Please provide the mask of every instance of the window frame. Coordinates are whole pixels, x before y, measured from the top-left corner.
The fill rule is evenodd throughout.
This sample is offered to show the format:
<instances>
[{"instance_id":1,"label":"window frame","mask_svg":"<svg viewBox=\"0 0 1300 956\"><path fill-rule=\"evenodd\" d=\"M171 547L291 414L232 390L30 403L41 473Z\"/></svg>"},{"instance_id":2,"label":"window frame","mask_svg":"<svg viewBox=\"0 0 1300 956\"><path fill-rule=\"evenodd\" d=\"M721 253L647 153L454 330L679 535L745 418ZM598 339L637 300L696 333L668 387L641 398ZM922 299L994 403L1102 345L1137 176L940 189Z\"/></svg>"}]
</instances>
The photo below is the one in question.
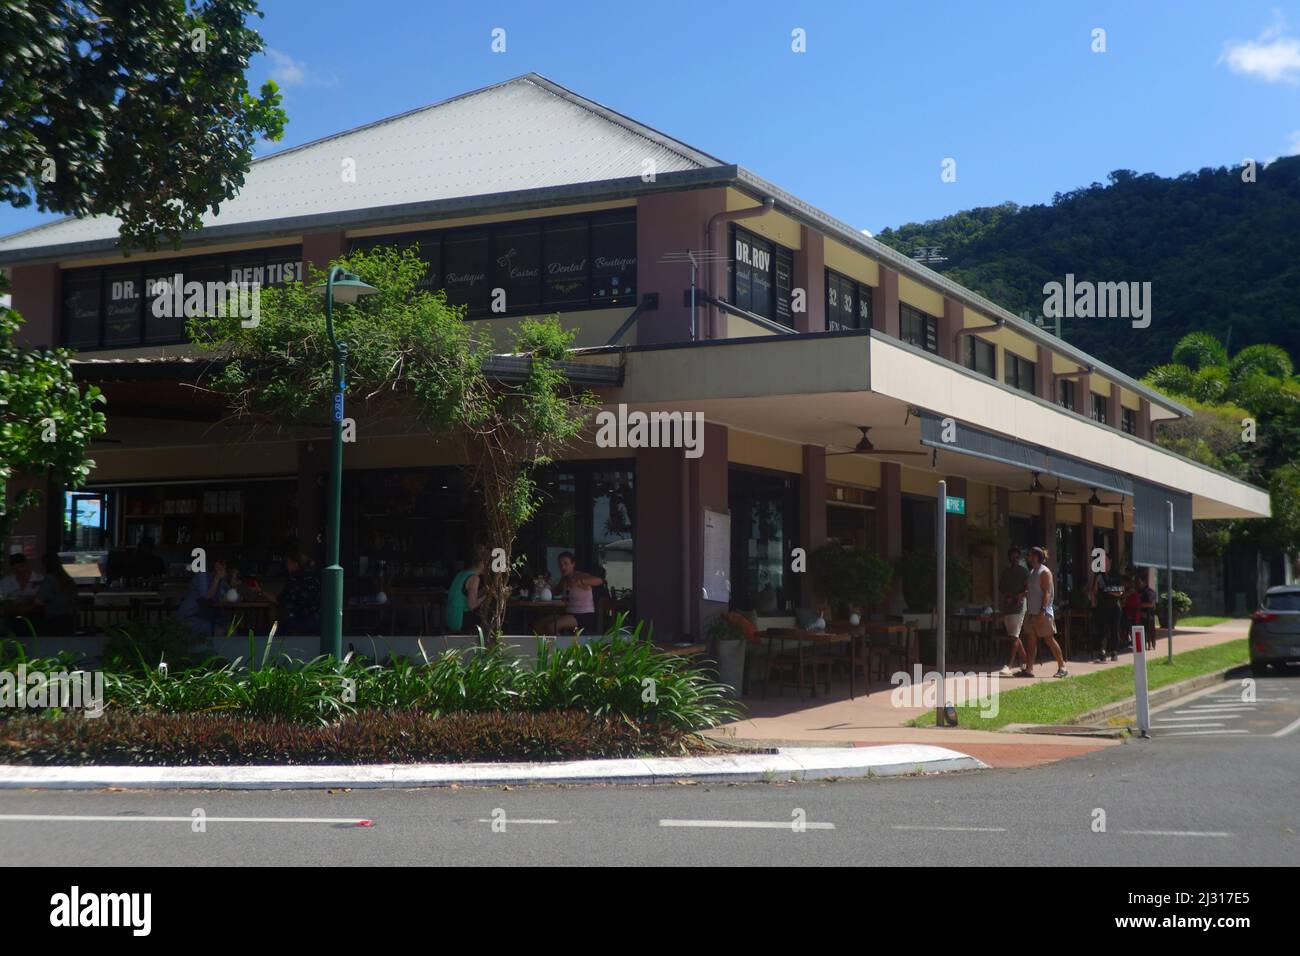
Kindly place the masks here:
<instances>
[{"instance_id":1,"label":"window frame","mask_svg":"<svg viewBox=\"0 0 1300 956\"><path fill-rule=\"evenodd\" d=\"M824 299L825 317L825 326L828 331L842 331L872 329L871 303L873 287L828 267L825 270L825 295ZM846 328L842 326L833 329L831 325L832 317L842 315L838 302L832 303L833 293L833 286L839 286L841 291L834 292L837 299L845 285L850 287L854 297L853 318L855 324ZM866 304L865 317L863 308Z\"/></svg>"},{"instance_id":2,"label":"window frame","mask_svg":"<svg viewBox=\"0 0 1300 956\"><path fill-rule=\"evenodd\" d=\"M970 370L996 381L997 377L997 349L995 344L974 334L967 337L968 347L962 363ZM989 370L985 371L979 368L977 360L980 347L986 348L989 361Z\"/></svg>"},{"instance_id":3,"label":"window frame","mask_svg":"<svg viewBox=\"0 0 1300 956\"><path fill-rule=\"evenodd\" d=\"M1030 394L1035 394L1035 384L1037 363L1021 356L1014 352L1004 349L1003 363L1004 367L1003 383L1008 386Z\"/></svg>"},{"instance_id":4,"label":"window frame","mask_svg":"<svg viewBox=\"0 0 1300 956\"><path fill-rule=\"evenodd\" d=\"M916 307L900 301L899 306L899 339L924 351L934 355L939 355L938 338L938 318ZM920 323L920 342L912 341L906 333L905 329L908 321L914 321Z\"/></svg>"},{"instance_id":5,"label":"window frame","mask_svg":"<svg viewBox=\"0 0 1300 956\"><path fill-rule=\"evenodd\" d=\"M790 299L793 287L794 251L758 233L754 232L731 222L728 234L728 304L790 328L795 328ZM737 240L742 237L746 240L751 250L758 248L770 249L771 259L770 279L766 312L753 308L752 281L753 263L740 263L735 255ZM750 293L746 303L741 303L736 291L742 268L750 277ZM789 277L790 289L782 289L779 281L784 268Z\"/></svg>"}]
</instances>

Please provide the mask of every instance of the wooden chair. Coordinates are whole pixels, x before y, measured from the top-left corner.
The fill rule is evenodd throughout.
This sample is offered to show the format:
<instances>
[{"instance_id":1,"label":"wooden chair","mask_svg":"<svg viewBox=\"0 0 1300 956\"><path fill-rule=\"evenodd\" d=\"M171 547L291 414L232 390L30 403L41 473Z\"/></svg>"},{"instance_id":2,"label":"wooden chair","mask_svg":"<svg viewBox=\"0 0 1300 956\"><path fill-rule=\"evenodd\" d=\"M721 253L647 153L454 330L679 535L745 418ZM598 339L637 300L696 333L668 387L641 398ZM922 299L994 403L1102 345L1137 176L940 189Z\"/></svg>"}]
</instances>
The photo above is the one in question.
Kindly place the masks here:
<instances>
[{"instance_id":1,"label":"wooden chair","mask_svg":"<svg viewBox=\"0 0 1300 956\"><path fill-rule=\"evenodd\" d=\"M786 639L794 638L801 633L798 628L773 628L766 632L768 648L762 695L765 700L773 672L778 674L778 694L782 693L783 685L782 674L792 674L802 697L805 677L811 677L809 688L815 697L818 671L823 671L826 693L830 691L832 656L827 650L809 641L796 639L788 641L794 645L793 649L786 649ZM780 649L774 649L773 643L780 640Z\"/></svg>"}]
</instances>

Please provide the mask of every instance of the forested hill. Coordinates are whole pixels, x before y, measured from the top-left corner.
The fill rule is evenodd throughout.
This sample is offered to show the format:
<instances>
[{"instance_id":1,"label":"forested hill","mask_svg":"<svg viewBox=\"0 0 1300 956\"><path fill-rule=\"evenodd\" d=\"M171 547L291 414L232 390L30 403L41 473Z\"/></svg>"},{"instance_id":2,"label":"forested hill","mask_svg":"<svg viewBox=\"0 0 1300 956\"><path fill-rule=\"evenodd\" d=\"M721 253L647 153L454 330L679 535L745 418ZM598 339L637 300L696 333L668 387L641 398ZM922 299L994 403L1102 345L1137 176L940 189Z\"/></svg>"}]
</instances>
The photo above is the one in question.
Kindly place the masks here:
<instances>
[{"instance_id":1,"label":"forested hill","mask_svg":"<svg viewBox=\"0 0 1300 956\"><path fill-rule=\"evenodd\" d=\"M1231 351L1252 343L1270 342L1283 346L1300 366L1300 156L1283 158L1256 170L1255 182L1243 182L1242 168L1209 168L1171 178L1122 170L1111 173L1108 182L1054 196L1050 204L1020 207L1012 203L964 211L938 220L883 230L876 238L911 256L918 247L938 247L948 261L930 266L1014 312L1042 315L1045 282L1064 282L1067 272L1080 281L1151 281L1152 320L1148 329L1136 329L1124 319L1063 318L1063 336L1071 343L1137 378L1155 365L1169 362L1173 345L1188 331L1203 330L1229 341Z\"/></svg>"}]
</instances>

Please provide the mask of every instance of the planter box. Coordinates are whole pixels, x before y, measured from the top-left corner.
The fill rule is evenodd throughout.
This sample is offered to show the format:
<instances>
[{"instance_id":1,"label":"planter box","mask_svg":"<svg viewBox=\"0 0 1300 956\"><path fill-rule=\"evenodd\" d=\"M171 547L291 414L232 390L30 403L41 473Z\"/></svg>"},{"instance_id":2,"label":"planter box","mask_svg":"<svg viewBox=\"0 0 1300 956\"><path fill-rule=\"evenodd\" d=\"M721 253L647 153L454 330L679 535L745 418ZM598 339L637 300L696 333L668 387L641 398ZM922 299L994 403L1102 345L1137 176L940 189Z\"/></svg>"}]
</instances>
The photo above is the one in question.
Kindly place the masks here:
<instances>
[{"instance_id":1,"label":"planter box","mask_svg":"<svg viewBox=\"0 0 1300 956\"><path fill-rule=\"evenodd\" d=\"M745 665L746 640L723 640L717 642L719 682L733 688L732 697L739 697L743 689Z\"/></svg>"}]
</instances>

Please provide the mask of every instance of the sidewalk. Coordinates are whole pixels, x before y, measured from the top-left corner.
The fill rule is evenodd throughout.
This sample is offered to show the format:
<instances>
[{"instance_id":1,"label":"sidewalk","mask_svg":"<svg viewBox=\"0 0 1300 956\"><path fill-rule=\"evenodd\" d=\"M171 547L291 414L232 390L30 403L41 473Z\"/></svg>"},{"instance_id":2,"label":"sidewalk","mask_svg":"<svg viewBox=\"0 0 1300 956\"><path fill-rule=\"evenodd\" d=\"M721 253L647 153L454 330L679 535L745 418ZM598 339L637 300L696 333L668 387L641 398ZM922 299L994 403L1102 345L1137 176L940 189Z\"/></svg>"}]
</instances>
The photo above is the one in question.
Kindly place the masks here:
<instances>
[{"instance_id":1,"label":"sidewalk","mask_svg":"<svg viewBox=\"0 0 1300 956\"><path fill-rule=\"evenodd\" d=\"M744 699L749 716L709 732L709 736L723 739L805 746L864 746L894 743L927 744L950 747L978 758L994 767L1022 767L1046 763L1122 744L1121 740L967 730L960 728L907 728L908 721L934 708L921 706L894 706L895 685L885 682L872 683L869 694L849 701L846 680L833 682L830 696L800 699L788 687L783 698L772 692L765 701L755 692ZM1246 637L1250 622L1244 618L1205 628L1180 628L1174 638L1175 654ZM999 693L1041 681L1055 682L1055 665L1049 660L1035 666L1035 678L1000 678L996 684ZM1120 654L1117 663L1066 662L1071 677L1132 663L1132 652ZM968 699L976 696L978 678L966 668L965 689ZM1162 631L1155 650L1148 657L1166 655L1168 651ZM924 687L933 687L933 680L924 682Z\"/></svg>"}]
</instances>

